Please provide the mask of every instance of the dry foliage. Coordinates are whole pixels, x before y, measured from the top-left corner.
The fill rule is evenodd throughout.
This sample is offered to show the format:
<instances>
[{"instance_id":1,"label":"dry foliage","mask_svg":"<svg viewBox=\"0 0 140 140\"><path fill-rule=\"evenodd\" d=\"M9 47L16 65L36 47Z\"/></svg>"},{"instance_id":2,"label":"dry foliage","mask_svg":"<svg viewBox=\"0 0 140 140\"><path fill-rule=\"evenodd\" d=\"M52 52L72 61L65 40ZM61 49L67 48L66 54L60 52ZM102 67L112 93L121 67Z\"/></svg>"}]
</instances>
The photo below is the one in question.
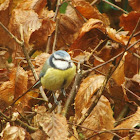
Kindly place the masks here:
<instances>
[{"instance_id":1,"label":"dry foliage","mask_svg":"<svg viewBox=\"0 0 140 140\"><path fill-rule=\"evenodd\" d=\"M101 1L83 0L72 0L68 1L56 0L1 0L0 3L0 139L5 140L22 140L26 139L41 140L88 140L124 140L140 140L140 48L140 5L139 0L128 0L128 4L126 4L127 0L121 1L116 0L112 2L116 5L115 9L109 1L105 0ZM47 103L41 95L39 89L33 89L20 98L36 81L34 77L39 75L43 65L52 52L59 49L66 50L71 56L72 60L80 63L80 67L77 63L77 74L71 85L66 90L66 97L62 96L58 90L55 94L58 95L59 106L55 104L53 99L52 92L43 89L48 99ZM128 12L123 13L125 9ZM117 8L118 6L124 9Z\"/></svg>"}]
</instances>

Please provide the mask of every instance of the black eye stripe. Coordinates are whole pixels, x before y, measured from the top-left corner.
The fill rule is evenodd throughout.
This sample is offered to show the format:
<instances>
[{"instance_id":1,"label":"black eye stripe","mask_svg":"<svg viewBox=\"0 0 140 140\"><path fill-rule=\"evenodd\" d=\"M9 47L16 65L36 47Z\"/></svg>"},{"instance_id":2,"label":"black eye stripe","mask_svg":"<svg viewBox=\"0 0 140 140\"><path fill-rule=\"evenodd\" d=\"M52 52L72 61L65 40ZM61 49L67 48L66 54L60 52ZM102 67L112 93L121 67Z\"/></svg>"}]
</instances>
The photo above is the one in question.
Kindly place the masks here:
<instances>
[{"instance_id":1,"label":"black eye stripe","mask_svg":"<svg viewBox=\"0 0 140 140\"><path fill-rule=\"evenodd\" d=\"M56 60L65 61L70 62L70 61L59 58L52 57Z\"/></svg>"}]
</instances>

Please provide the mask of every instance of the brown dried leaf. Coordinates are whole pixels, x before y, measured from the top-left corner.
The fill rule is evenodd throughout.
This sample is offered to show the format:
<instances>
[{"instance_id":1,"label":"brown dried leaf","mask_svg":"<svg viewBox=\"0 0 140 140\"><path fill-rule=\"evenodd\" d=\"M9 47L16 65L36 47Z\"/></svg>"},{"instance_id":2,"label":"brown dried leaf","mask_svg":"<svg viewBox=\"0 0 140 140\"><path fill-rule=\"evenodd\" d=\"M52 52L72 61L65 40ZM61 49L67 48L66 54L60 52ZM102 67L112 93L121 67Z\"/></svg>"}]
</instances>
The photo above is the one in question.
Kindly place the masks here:
<instances>
[{"instance_id":1,"label":"brown dried leaf","mask_svg":"<svg viewBox=\"0 0 140 140\"><path fill-rule=\"evenodd\" d=\"M43 65L50 55L51 54L46 53L42 53L36 57L33 62L35 67L36 72L39 76L41 70L43 66ZM29 70L28 72L27 70L28 76L28 87L31 87L35 82L35 80L33 74L31 70Z\"/></svg>"},{"instance_id":2,"label":"brown dried leaf","mask_svg":"<svg viewBox=\"0 0 140 140\"><path fill-rule=\"evenodd\" d=\"M30 44L34 44L35 48L37 48L41 49L46 47L46 43L48 38L53 32L55 29L55 22L54 22L48 18L44 18L46 19L43 19L42 24L42 26L37 30L31 34L29 41Z\"/></svg>"},{"instance_id":3,"label":"brown dried leaf","mask_svg":"<svg viewBox=\"0 0 140 140\"><path fill-rule=\"evenodd\" d=\"M124 55L118 66L114 72L112 76L112 77L115 81L118 86L120 86L124 83L125 79L124 70L124 63L126 54L124 54Z\"/></svg>"},{"instance_id":4,"label":"brown dried leaf","mask_svg":"<svg viewBox=\"0 0 140 140\"><path fill-rule=\"evenodd\" d=\"M126 77L131 78L136 74L138 73L140 66L140 64L138 58L129 53L126 55L126 57L124 67L124 72ZM140 47L136 48L131 49L132 52L135 53L140 56Z\"/></svg>"},{"instance_id":5,"label":"brown dried leaf","mask_svg":"<svg viewBox=\"0 0 140 140\"><path fill-rule=\"evenodd\" d=\"M122 129L120 128L124 129L122 128L126 129L124 128L128 129L132 129L137 126L140 122L140 107L138 107L136 112L134 113L136 114L131 115L133 116L125 120L119 125L116 127L114 128L117 129ZM129 130L121 130L117 133L121 134L121 136L127 136L129 132Z\"/></svg>"},{"instance_id":6,"label":"brown dried leaf","mask_svg":"<svg viewBox=\"0 0 140 140\"><path fill-rule=\"evenodd\" d=\"M3 140L24 140L25 139L25 135L26 135L25 129L24 129L21 127L7 125L7 127L2 131L3 135L2 139L3 137Z\"/></svg>"},{"instance_id":7,"label":"brown dried leaf","mask_svg":"<svg viewBox=\"0 0 140 140\"><path fill-rule=\"evenodd\" d=\"M120 86L116 83L114 79L110 79L109 84L109 92L111 97L114 102L114 117L117 118L120 113L123 109L125 105L125 101L124 94L122 87L123 86Z\"/></svg>"},{"instance_id":8,"label":"brown dried leaf","mask_svg":"<svg viewBox=\"0 0 140 140\"><path fill-rule=\"evenodd\" d=\"M86 137L89 137L97 133L95 131L101 130L110 130L114 128L114 123L115 121L113 117L113 112L111 108L110 104L106 97L102 96L101 97L101 98L96 106L88 117L84 122L82 125L83 127L93 129L91 130L96 130L94 131L90 131L90 130L83 129L83 131ZM112 134L108 133L103 133L105 134L98 135L92 138L89 139L93 140L112 140L113 136Z\"/></svg>"},{"instance_id":9,"label":"brown dried leaf","mask_svg":"<svg viewBox=\"0 0 140 140\"><path fill-rule=\"evenodd\" d=\"M79 30L81 27L83 23L83 20L79 18L76 12L71 6L67 6L66 12L65 15L63 14L60 15L59 18L58 31L59 29L58 35L58 39L56 39L60 41L57 41L56 47L57 49L61 49L65 48L66 50L66 45L70 46L74 41L77 37L79 32Z\"/></svg>"},{"instance_id":10,"label":"brown dried leaf","mask_svg":"<svg viewBox=\"0 0 140 140\"><path fill-rule=\"evenodd\" d=\"M40 0L31 0L33 1L29 0L22 0L21 3L20 1L16 7L17 9L28 10L33 10L37 13L40 14L44 7L46 6L47 2L48 1Z\"/></svg>"},{"instance_id":11,"label":"brown dried leaf","mask_svg":"<svg viewBox=\"0 0 140 140\"><path fill-rule=\"evenodd\" d=\"M38 113L35 117L39 124L47 135L49 136L50 140L66 140L68 135L68 130L67 130L68 128L66 118L58 114L54 114L46 113L42 112L44 113Z\"/></svg>"},{"instance_id":12,"label":"brown dried leaf","mask_svg":"<svg viewBox=\"0 0 140 140\"><path fill-rule=\"evenodd\" d=\"M125 86L128 90L125 90L127 97L129 100L129 101L133 101L137 104L140 105L140 91L139 93L140 89L140 75L136 74L135 76L134 74L134 77L130 79L127 78L125 84ZM131 91L129 93L128 89L129 90Z\"/></svg>"},{"instance_id":13,"label":"brown dried leaf","mask_svg":"<svg viewBox=\"0 0 140 140\"><path fill-rule=\"evenodd\" d=\"M104 38L104 34L102 33L105 33L105 27L102 21L97 19L89 19L83 26L81 29L81 30L78 37L71 46L70 48L71 50L78 49L84 50L88 51L88 49L90 50L95 48L98 44L100 40Z\"/></svg>"},{"instance_id":14,"label":"brown dried leaf","mask_svg":"<svg viewBox=\"0 0 140 140\"><path fill-rule=\"evenodd\" d=\"M44 131L40 130L37 130L37 131L31 134L32 139L35 140L48 140L48 136L46 135Z\"/></svg>"},{"instance_id":15,"label":"brown dried leaf","mask_svg":"<svg viewBox=\"0 0 140 140\"><path fill-rule=\"evenodd\" d=\"M12 14L10 19L9 28L12 33L15 33L13 34L20 38L20 30L21 26L22 26L24 38L25 42L28 44L29 39L31 35L34 31L39 29L40 28L42 24L40 19L38 17L37 13L36 13L32 10L26 10L18 9L14 9L12 12Z\"/></svg>"},{"instance_id":16,"label":"brown dried leaf","mask_svg":"<svg viewBox=\"0 0 140 140\"><path fill-rule=\"evenodd\" d=\"M133 11L128 14L123 14L120 18L120 26L124 28L125 30L130 31L130 35L131 34L135 27L137 23L139 18L140 18L140 12ZM136 30L136 32L140 31L140 23ZM135 37L138 39L140 39L140 35L139 35Z\"/></svg>"},{"instance_id":17,"label":"brown dried leaf","mask_svg":"<svg viewBox=\"0 0 140 140\"><path fill-rule=\"evenodd\" d=\"M120 32L117 32L115 29L108 27L107 26L106 31L108 35L111 39L116 41L117 42L122 43L120 44L126 45L128 41L128 37L127 39L125 34L120 34Z\"/></svg>"},{"instance_id":18,"label":"brown dried leaf","mask_svg":"<svg viewBox=\"0 0 140 140\"><path fill-rule=\"evenodd\" d=\"M84 1L86 0L72 0L73 5L74 5L79 12L86 18L88 19L92 18L101 20L105 23L103 24L109 25L109 20L105 17L98 11L97 7L94 6L94 7L89 4L91 3Z\"/></svg>"},{"instance_id":19,"label":"brown dried leaf","mask_svg":"<svg viewBox=\"0 0 140 140\"><path fill-rule=\"evenodd\" d=\"M93 76L89 76L85 79L84 79L76 96L75 101L75 117L76 123L79 121L83 114L85 114L93 102L95 98L96 95L94 95L95 93L102 85L105 77L101 75L91 75ZM89 128L96 131L98 130L107 129L113 129L113 124L114 122L112 109L111 109L109 101L103 96L102 95L99 101L96 106L91 113L86 119L82 125L84 127ZM107 140L108 139L112 139L113 136L110 134L103 134L96 137L91 138L94 139L103 139ZM84 134L87 138L91 136L96 133L93 131L88 131L90 130L83 129Z\"/></svg>"},{"instance_id":20,"label":"brown dried leaf","mask_svg":"<svg viewBox=\"0 0 140 140\"><path fill-rule=\"evenodd\" d=\"M89 76L85 79L83 81L80 86L80 88L76 96L75 101L75 119L78 121L81 117L88 109L94 100L96 95L94 97L94 93L100 88L103 83L105 77L101 75L91 75L93 76Z\"/></svg>"},{"instance_id":21,"label":"brown dried leaf","mask_svg":"<svg viewBox=\"0 0 140 140\"><path fill-rule=\"evenodd\" d=\"M140 132L136 132L135 135L130 139L135 140L139 140L140 138Z\"/></svg>"},{"instance_id":22,"label":"brown dried leaf","mask_svg":"<svg viewBox=\"0 0 140 140\"><path fill-rule=\"evenodd\" d=\"M8 82L3 82L3 83L0 87L0 109L2 109L2 110L12 103L14 99L15 90L13 89L15 89L14 84L14 82L12 81L6 81Z\"/></svg>"},{"instance_id":23,"label":"brown dried leaf","mask_svg":"<svg viewBox=\"0 0 140 140\"><path fill-rule=\"evenodd\" d=\"M11 0L5 0L2 4L0 1L0 11L5 10L6 10L9 5L10 1Z\"/></svg>"},{"instance_id":24,"label":"brown dried leaf","mask_svg":"<svg viewBox=\"0 0 140 140\"><path fill-rule=\"evenodd\" d=\"M9 10L10 12L10 7L8 3L9 0L4 0L6 1L2 0L5 2L1 4L0 5L0 10L1 8L0 13L0 21L4 26L8 27L10 17ZM0 29L0 45L5 48L7 49L8 48L4 46L8 46L11 50L13 50L13 46L11 44L13 43L11 42L12 40L8 34L9 33L5 32L5 31L1 26Z\"/></svg>"},{"instance_id":25,"label":"brown dried leaf","mask_svg":"<svg viewBox=\"0 0 140 140\"><path fill-rule=\"evenodd\" d=\"M128 0L128 1L130 5L133 9L133 10L138 11L140 11L140 4L139 0Z\"/></svg>"},{"instance_id":26,"label":"brown dried leaf","mask_svg":"<svg viewBox=\"0 0 140 140\"><path fill-rule=\"evenodd\" d=\"M12 103L12 101L24 93L27 89L28 76L26 71L24 71L24 69L20 67L16 68L15 68L11 71L10 76L10 81L5 82L1 85L0 90L1 90L0 99L2 102L0 103L4 102L7 104L3 104L6 106ZM22 98L21 102L24 103L25 103L25 99L26 99L26 103L29 99L27 100L25 97L27 96L24 96L24 98ZM2 106L1 106L2 108L4 107Z\"/></svg>"}]
</instances>

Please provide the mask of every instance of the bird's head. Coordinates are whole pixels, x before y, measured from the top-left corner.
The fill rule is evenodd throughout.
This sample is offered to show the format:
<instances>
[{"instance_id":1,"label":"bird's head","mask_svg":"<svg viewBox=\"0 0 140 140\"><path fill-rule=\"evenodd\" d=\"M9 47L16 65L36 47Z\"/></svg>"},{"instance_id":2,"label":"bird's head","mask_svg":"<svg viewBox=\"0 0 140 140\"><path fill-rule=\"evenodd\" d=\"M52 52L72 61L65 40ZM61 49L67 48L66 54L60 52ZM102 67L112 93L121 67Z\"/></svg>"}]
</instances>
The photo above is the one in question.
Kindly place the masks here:
<instances>
[{"instance_id":1,"label":"bird's head","mask_svg":"<svg viewBox=\"0 0 140 140\"><path fill-rule=\"evenodd\" d=\"M72 67L72 63L70 55L65 51L61 50L54 52L50 57L48 61L50 66L57 69L64 70L65 70Z\"/></svg>"}]
</instances>

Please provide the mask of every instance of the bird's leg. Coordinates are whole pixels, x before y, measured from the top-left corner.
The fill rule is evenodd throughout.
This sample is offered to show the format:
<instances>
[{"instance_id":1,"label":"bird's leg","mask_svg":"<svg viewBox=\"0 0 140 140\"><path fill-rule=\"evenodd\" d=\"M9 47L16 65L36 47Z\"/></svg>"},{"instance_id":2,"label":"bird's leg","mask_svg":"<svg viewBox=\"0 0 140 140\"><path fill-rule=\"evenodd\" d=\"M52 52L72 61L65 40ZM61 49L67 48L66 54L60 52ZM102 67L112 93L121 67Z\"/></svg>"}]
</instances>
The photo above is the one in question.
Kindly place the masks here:
<instances>
[{"instance_id":1,"label":"bird's leg","mask_svg":"<svg viewBox=\"0 0 140 140\"><path fill-rule=\"evenodd\" d=\"M59 100L58 102L54 92L52 93L53 95L54 101L57 106L59 104Z\"/></svg>"},{"instance_id":2,"label":"bird's leg","mask_svg":"<svg viewBox=\"0 0 140 140\"><path fill-rule=\"evenodd\" d=\"M61 91L66 98L66 92L64 88L62 88Z\"/></svg>"}]
</instances>

